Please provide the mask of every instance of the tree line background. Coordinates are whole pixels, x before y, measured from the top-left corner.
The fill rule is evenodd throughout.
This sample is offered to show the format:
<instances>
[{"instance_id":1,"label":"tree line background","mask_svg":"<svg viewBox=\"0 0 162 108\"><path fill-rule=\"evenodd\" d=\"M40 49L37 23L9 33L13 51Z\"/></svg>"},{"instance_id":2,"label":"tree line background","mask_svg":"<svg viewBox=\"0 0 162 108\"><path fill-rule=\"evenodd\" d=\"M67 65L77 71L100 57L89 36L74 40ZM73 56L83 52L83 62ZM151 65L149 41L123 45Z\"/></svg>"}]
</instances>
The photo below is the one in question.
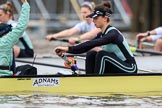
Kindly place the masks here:
<instances>
[{"instance_id":1,"label":"tree line background","mask_svg":"<svg viewBox=\"0 0 162 108\"><path fill-rule=\"evenodd\" d=\"M129 3L132 9L133 13L131 29L132 32L140 32L144 31L151 30L162 25L162 0L128 0Z\"/></svg>"},{"instance_id":2,"label":"tree line background","mask_svg":"<svg viewBox=\"0 0 162 108\"><path fill-rule=\"evenodd\" d=\"M127 1L132 10L133 16L131 17L132 19L131 25L127 30L127 31L136 32L142 32L153 29L162 25L162 7L161 9L162 4L162 0L126 0ZM76 20L77 20L76 15L75 16L72 14L76 14L74 10L69 1L66 4L67 0L41 0L48 11L51 17L50 20L51 22L47 25L52 25L48 27L50 28L54 26L53 25L58 25L59 24L52 24L55 22L59 22L60 19L65 19L67 20L66 24L68 24L70 18L76 25L75 19ZM30 2L31 8L31 19L40 20L38 19L42 18L42 13L41 15L40 10L33 0L27 0ZM103 1L108 1L106 0L82 0L85 1L92 1L96 3L97 4L101 3ZM21 3L20 0L0 0L0 4L4 3L7 1L19 1L19 3ZM110 1L114 1L112 0L107 0ZM65 24L62 26L65 27ZM126 1L124 0L122 0L120 1ZM70 24L72 24L71 21ZM15 13L17 13L16 11ZM53 23L51 23L52 21ZM60 26L59 28L61 28Z\"/></svg>"}]
</instances>

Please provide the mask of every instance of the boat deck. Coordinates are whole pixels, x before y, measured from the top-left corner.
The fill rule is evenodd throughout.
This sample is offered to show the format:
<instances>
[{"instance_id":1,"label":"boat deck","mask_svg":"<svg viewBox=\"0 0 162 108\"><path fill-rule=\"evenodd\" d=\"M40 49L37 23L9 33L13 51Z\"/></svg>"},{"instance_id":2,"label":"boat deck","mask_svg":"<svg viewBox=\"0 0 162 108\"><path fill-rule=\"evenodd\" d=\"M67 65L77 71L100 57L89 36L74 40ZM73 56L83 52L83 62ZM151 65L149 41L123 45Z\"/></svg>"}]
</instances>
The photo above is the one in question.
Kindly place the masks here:
<instances>
[{"instance_id":1,"label":"boat deck","mask_svg":"<svg viewBox=\"0 0 162 108\"><path fill-rule=\"evenodd\" d=\"M138 72L141 73L161 73L162 71L162 66L161 59L162 57L160 56L138 56L136 57L135 57L139 70ZM36 66L38 70L38 75L51 74L55 74L59 72L64 72L68 74L72 73L71 72L71 70L69 69L54 67L50 66L46 66L34 64L35 68ZM36 58L35 62L38 63L48 64L53 65L60 66L64 67L63 63L65 62L60 58L56 56L52 57L40 57ZM25 64L31 64L33 61L33 58L25 58L21 59L16 59L18 60L27 61L31 62L31 63L27 63L17 62L16 63L17 66ZM85 60L81 59L77 59L77 64L80 69L85 69ZM81 74L83 74L86 72L81 71Z\"/></svg>"}]
</instances>

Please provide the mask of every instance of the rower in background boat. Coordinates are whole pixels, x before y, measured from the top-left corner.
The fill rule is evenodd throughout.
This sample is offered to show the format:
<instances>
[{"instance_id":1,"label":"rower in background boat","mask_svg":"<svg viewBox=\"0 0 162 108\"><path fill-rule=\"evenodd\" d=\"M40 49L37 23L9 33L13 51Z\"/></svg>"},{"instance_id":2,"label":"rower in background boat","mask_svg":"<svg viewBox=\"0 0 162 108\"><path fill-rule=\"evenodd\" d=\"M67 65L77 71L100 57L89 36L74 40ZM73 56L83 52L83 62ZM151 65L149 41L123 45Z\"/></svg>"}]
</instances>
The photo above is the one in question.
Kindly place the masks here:
<instances>
[{"instance_id":1,"label":"rower in background boat","mask_svg":"<svg viewBox=\"0 0 162 108\"><path fill-rule=\"evenodd\" d=\"M12 76L13 74L13 70L12 72L11 67L13 60L13 47L18 41L21 36L25 30L27 26L29 21L30 11L30 7L27 1L28 0L21 0L23 4L22 7L22 9L20 13L20 18L19 16L18 22L16 26L17 27L12 28L12 26L7 24L3 23L0 24L0 76Z\"/></svg>"},{"instance_id":2,"label":"rower in background boat","mask_svg":"<svg viewBox=\"0 0 162 108\"><path fill-rule=\"evenodd\" d=\"M92 20L92 18L86 18L86 16L90 14L90 12L91 14L93 10L95 5L93 2L86 2L88 1L84 2L81 6L81 14L83 21L77 24L73 27L69 29L64 30L58 33L52 34L46 36L46 39L50 41L53 39L51 38L67 38L71 37L75 35L81 34L81 36L79 37L70 38L69 41L70 44L73 45L77 42L81 42L83 40L89 40L96 36L97 34L98 33L102 31L98 28L96 28Z\"/></svg>"},{"instance_id":3,"label":"rower in background boat","mask_svg":"<svg viewBox=\"0 0 162 108\"><path fill-rule=\"evenodd\" d=\"M21 33L22 36L19 39L19 40L13 48L14 48L14 53L15 57L20 58L33 57L34 55L34 53L32 43L29 37L25 31L22 35ZM18 24L17 23L14 19L13 13L14 9L13 8L13 4L11 2L7 1L6 3L0 5L0 22L2 23L11 24L13 28L14 27Z\"/></svg>"},{"instance_id":4,"label":"rower in background boat","mask_svg":"<svg viewBox=\"0 0 162 108\"><path fill-rule=\"evenodd\" d=\"M136 40L138 45L137 46L140 50L142 47L142 42L155 42L154 50L157 51L158 51L162 52L162 38L161 40L162 36L162 27L160 27L153 29L153 30L142 33L138 33L136 36Z\"/></svg>"},{"instance_id":5,"label":"rower in background boat","mask_svg":"<svg viewBox=\"0 0 162 108\"><path fill-rule=\"evenodd\" d=\"M63 56L65 52L66 53L70 53L77 54L83 53L88 51L87 55L86 56L86 74L101 74L99 75L105 74L114 73L112 74L123 73L130 74L137 73L137 67L136 62L132 53L126 40L120 31L116 28L110 25L110 17L112 13L111 7L111 3L109 2L105 2L99 5L98 5L94 8L94 12L87 16L88 17L93 18L93 21L96 27L101 29L103 31L99 33L98 34L94 39L93 39L89 41L86 41L82 43L72 46L67 47L59 46L55 48L55 51L58 56ZM98 51L90 51L89 50L97 46L102 46L102 50Z\"/></svg>"}]
</instances>

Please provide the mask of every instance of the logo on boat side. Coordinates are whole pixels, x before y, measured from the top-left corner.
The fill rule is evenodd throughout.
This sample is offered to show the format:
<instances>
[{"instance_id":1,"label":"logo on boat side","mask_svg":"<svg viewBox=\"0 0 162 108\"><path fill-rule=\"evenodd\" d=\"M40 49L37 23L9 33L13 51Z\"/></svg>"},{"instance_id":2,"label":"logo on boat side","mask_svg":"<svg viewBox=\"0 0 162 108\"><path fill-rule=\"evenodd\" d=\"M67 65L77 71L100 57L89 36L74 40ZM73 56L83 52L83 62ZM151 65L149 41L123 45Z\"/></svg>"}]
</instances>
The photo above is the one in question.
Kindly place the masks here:
<instances>
[{"instance_id":1,"label":"logo on boat side","mask_svg":"<svg viewBox=\"0 0 162 108\"><path fill-rule=\"evenodd\" d=\"M58 86L59 84L59 78L34 78L33 81L33 86Z\"/></svg>"}]
</instances>

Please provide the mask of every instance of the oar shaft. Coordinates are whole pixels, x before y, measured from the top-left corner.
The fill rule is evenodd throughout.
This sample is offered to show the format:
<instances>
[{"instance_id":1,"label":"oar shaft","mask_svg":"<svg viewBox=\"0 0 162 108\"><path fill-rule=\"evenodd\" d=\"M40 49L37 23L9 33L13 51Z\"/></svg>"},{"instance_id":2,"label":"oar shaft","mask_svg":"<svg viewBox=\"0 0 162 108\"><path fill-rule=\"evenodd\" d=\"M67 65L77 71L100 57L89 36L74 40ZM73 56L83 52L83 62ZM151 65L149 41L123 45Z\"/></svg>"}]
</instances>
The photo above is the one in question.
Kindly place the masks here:
<instances>
[{"instance_id":1,"label":"oar shaft","mask_svg":"<svg viewBox=\"0 0 162 108\"><path fill-rule=\"evenodd\" d=\"M140 71L151 73L155 73L153 71L144 69L138 68L139 72Z\"/></svg>"},{"instance_id":2,"label":"oar shaft","mask_svg":"<svg viewBox=\"0 0 162 108\"><path fill-rule=\"evenodd\" d=\"M66 58L68 57L64 55L61 57L66 63L71 65L71 62Z\"/></svg>"},{"instance_id":3,"label":"oar shaft","mask_svg":"<svg viewBox=\"0 0 162 108\"><path fill-rule=\"evenodd\" d=\"M136 52L145 53L151 54L154 55L162 55L162 52L153 51L140 49L136 49Z\"/></svg>"},{"instance_id":4,"label":"oar shaft","mask_svg":"<svg viewBox=\"0 0 162 108\"><path fill-rule=\"evenodd\" d=\"M68 69L64 66L63 66L51 64L42 63L38 62L34 62L35 63L33 64L38 65L46 66L59 68ZM29 61L19 60L15 60L16 62L27 63L32 64L33 62ZM85 71L85 69L81 69L79 68L80 71Z\"/></svg>"},{"instance_id":5,"label":"oar shaft","mask_svg":"<svg viewBox=\"0 0 162 108\"><path fill-rule=\"evenodd\" d=\"M130 48L133 53L136 52L141 53L145 53L153 55L162 55L162 52L152 51L150 50L138 49L135 47L130 47Z\"/></svg>"}]
</instances>

